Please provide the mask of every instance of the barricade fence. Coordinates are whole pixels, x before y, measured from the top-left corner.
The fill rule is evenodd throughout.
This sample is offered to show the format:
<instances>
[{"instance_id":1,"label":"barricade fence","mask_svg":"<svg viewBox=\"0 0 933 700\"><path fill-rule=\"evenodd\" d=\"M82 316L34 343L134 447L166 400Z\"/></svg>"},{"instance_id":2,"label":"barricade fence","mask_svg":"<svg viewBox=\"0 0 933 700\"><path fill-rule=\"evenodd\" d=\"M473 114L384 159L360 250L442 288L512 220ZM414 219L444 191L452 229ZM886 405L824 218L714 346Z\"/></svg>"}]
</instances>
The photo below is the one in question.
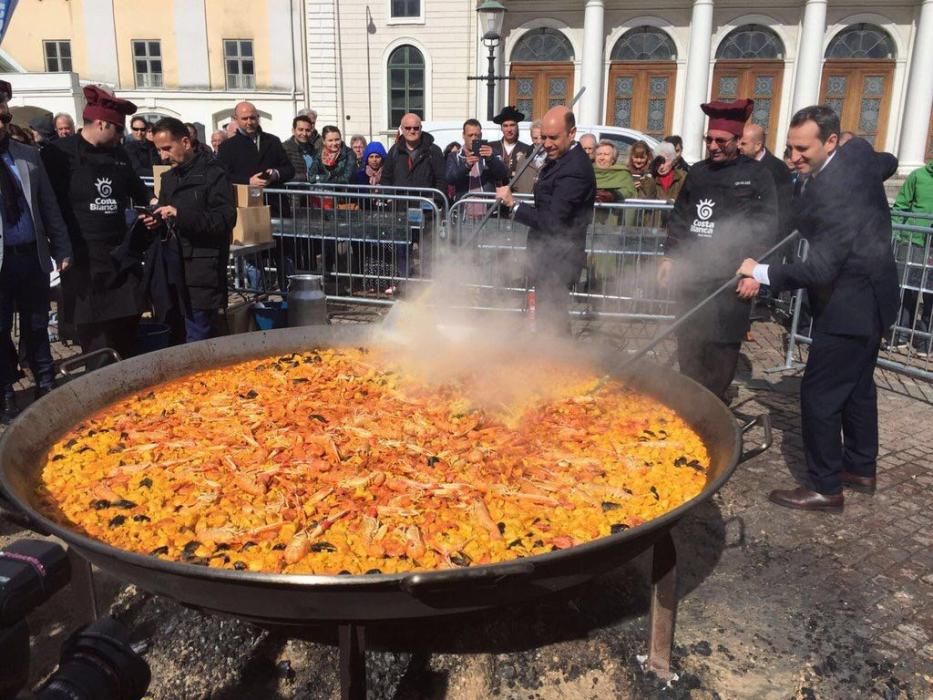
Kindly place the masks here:
<instances>
[{"instance_id":1,"label":"barricade fence","mask_svg":"<svg viewBox=\"0 0 933 700\"><path fill-rule=\"evenodd\" d=\"M930 320L933 315L933 214L893 211L892 216L892 248L897 266L899 289L899 308L893 325L884 331L877 366L925 381L933 383L933 327ZM792 313L784 364L769 371L780 371L799 368L803 365L798 359L800 345L809 345L812 341L813 320L810 315L805 290L796 290L791 302ZM796 253L799 259L805 260L809 249L806 241L802 241Z\"/></svg>"}]
</instances>

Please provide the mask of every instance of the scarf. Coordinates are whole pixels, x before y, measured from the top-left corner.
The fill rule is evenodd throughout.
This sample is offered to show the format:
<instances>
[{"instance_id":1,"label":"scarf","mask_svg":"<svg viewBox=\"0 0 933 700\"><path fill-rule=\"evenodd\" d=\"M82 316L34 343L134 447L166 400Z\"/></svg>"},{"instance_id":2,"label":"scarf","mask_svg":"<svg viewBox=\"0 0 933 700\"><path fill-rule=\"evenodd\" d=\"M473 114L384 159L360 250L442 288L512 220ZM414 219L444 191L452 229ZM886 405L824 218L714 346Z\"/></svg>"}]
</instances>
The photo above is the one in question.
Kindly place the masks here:
<instances>
[{"instance_id":1,"label":"scarf","mask_svg":"<svg viewBox=\"0 0 933 700\"><path fill-rule=\"evenodd\" d=\"M381 166L379 169L374 169L370 166L366 164L365 170L367 178L368 177L370 185L379 185L381 180L381 176L383 171Z\"/></svg>"},{"instance_id":2,"label":"scarf","mask_svg":"<svg viewBox=\"0 0 933 700\"><path fill-rule=\"evenodd\" d=\"M20 197L21 191L15 175L4 158L0 157L0 195L2 199L5 226L11 226L17 223L22 213L20 205ZM8 153L10 140L9 134L5 131L0 140L0 155Z\"/></svg>"},{"instance_id":3,"label":"scarf","mask_svg":"<svg viewBox=\"0 0 933 700\"><path fill-rule=\"evenodd\" d=\"M665 192L669 192L673 184L675 178L675 174L673 168L665 175L657 175L656 179L657 181Z\"/></svg>"},{"instance_id":4,"label":"scarf","mask_svg":"<svg viewBox=\"0 0 933 700\"><path fill-rule=\"evenodd\" d=\"M326 151L322 151L321 156L322 161L325 166L329 169L333 169L335 166L339 158L340 152L332 153Z\"/></svg>"},{"instance_id":5,"label":"scarf","mask_svg":"<svg viewBox=\"0 0 933 700\"><path fill-rule=\"evenodd\" d=\"M627 181L627 170L625 166L618 165L614 165L607 168L602 168L594 167L597 189L610 190L619 190L623 189Z\"/></svg>"}]
</instances>

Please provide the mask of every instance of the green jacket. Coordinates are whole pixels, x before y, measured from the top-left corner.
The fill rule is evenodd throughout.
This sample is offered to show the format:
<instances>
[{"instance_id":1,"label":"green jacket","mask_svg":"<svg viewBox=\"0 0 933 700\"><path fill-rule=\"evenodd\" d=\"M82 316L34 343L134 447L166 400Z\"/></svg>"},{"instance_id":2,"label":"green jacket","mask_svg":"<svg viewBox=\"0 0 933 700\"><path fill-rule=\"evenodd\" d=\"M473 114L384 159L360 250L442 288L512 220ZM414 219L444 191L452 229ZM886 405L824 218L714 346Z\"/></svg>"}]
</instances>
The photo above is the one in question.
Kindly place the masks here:
<instances>
[{"instance_id":1,"label":"green jacket","mask_svg":"<svg viewBox=\"0 0 933 700\"><path fill-rule=\"evenodd\" d=\"M896 198L894 205L895 210L933 214L933 160L925 166L910 173L906 179ZM899 223L924 227L933 227L933 220L928 219L894 216L894 223ZM925 244L925 234L913 232L896 232L897 239L903 242L910 240L916 245L921 246Z\"/></svg>"}]
</instances>

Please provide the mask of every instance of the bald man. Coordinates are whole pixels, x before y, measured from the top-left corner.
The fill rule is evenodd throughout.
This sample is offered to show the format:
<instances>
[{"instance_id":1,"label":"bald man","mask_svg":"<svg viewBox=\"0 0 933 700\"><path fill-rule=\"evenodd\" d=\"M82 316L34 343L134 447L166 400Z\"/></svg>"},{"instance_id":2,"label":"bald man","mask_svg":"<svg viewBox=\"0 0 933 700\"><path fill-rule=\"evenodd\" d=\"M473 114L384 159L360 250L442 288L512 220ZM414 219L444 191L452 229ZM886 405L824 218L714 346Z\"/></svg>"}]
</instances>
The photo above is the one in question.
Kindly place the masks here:
<instances>
[{"instance_id":1,"label":"bald man","mask_svg":"<svg viewBox=\"0 0 933 700\"><path fill-rule=\"evenodd\" d=\"M591 162L595 162L595 151L598 145L596 137L591 134L583 134L579 139L579 144L587 155Z\"/></svg>"},{"instance_id":2,"label":"bald man","mask_svg":"<svg viewBox=\"0 0 933 700\"><path fill-rule=\"evenodd\" d=\"M739 149L743 155L750 159L759 161L771 174L776 186L779 224L779 237L782 238L789 234L792 226L791 212L794 184L787 167L782 160L773 155L766 147L767 135L763 128L756 124L747 124L743 130L743 134L739 142Z\"/></svg>"},{"instance_id":3,"label":"bald man","mask_svg":"<svg viewBox=\"0 0 933 700\"><path fill-rule=\"evenodd\" d=\"M234 112L234 120L237 125L236 133L219 145L217 162L225 168L232 183L262 187L287 182L294 177L294 168L283 147L281 142L277 137L262 130L258 110L251 102L241 102L236 105Z\"/></svg>"},{"instance_id":4,"label":"bald man","mask_svg":"<svg viewBox=\"0 0 933 700\"><path fill-rule=\"evenodd\" d=\"M527 246L530 284L534 286L536 301L536 323L539 330L560 334L568 334L570 330L568 308L570 287L578 280L586 259L585 247L587 227L592 218L596 189L595 175L591 161L582 147L575 141L576 131L574 114L566 106L557 106L548 111L542 121L541 134L547 159L534 186L534 204L516 201L508 186L496 188L497 196L509 208L513 219L529 227Z\"/></svg>"}]
</instances>

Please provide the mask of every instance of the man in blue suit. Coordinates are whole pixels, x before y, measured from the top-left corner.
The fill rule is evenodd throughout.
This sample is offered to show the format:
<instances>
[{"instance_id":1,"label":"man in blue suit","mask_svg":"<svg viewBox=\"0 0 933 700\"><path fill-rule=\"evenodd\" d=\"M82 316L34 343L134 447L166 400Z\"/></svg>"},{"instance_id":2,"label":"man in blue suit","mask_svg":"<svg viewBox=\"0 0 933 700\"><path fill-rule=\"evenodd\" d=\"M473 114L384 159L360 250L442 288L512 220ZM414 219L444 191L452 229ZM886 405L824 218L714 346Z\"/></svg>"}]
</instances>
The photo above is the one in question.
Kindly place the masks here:
<instances>
[{"instance_id":1,"label":"man in blue suit","mask_svg":"<svg viewBox=\"0 0 933 700\"><path fill-rule=\"evenodd\" d=\"M876 391L873 374L883 331L894 322L898 306L897 274L891 247L891 218L883 183L898 167L893 155L876 153L864 139L855 138L839 149L839 116L826 106L813 106L797 111L791 122L788 138L794 166L805 179L796 203L795 226L811 245L806 261L764 266L746 258L738 273L770 285L775 292L806 287L814 316L813 338L801 387L802 431L809 484L795 489L772 491L770 501L785 507L807 510L842 511L844 486L873 494L878 450L878 425Z\"/></svg>"},{"instance_id":2,"label":"man in blue suit","mask_svg":"<svg viewBox=\"0 0 933 700\"><path fill-rule=\"evenodd\" d=\"M0 80L0 370L0 418L7 421L16 415L17 407L13 384L18 378L17 358L11 339L14 312L19 311L20 327L28 361L35 380L37 399L55 387L53 362L47 328L50 303L49 274L52 270L52 257L63 272L70 264L72 250L66 227L46 171L37 149L17 143L10 138L6 126L11 121L7 103L12 93L9 83Z\"/></svg>"},{"instance_id":3,"label":"man in blue suit","mask_svg":"<svg viewBox=\"0 0 933 700\"><path fill-rule=\"evenodd\" d=\"M508 185L496 188L497 197L510 209L513 219L529 227L527 246L530 276L536 295L536 322L542 330L567 334L570 329L568 307L570 286L578 279L586 260L585 248L587 229L592 219L596 188L595 176L591 161L575 139L576 131L574 115L568 107L558 106L549 110L542 121L541 134L547 159L534 186L534 204L516 201Z\"/></svg>"}]
</instances>

